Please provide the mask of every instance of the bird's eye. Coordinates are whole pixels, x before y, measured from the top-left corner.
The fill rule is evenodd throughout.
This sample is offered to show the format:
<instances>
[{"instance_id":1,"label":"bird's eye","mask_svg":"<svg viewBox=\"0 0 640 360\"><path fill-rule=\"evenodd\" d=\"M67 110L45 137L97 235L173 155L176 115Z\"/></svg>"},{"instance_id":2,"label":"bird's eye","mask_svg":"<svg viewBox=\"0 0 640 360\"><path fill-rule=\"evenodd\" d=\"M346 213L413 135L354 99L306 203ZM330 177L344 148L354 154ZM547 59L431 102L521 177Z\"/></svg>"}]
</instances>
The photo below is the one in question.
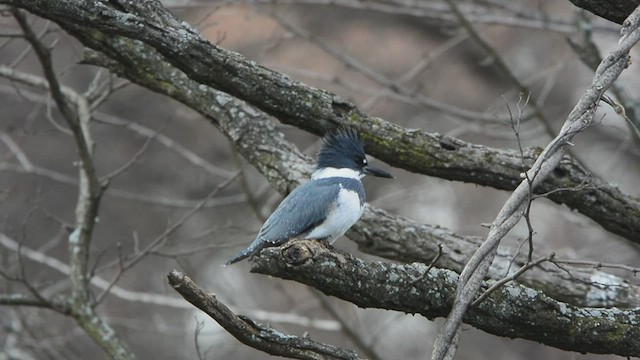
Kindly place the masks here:
<instances>
[{"instance_id":1,"label":"bird's eye","mask_svg":"<svg viewBox=\"0 0 640 360\"><path fill-rule=\"evenodd\" d=\"M367 163L367 159L366 158L362 160L363 164L366 165Z\"/></svg>"}]
</instances>

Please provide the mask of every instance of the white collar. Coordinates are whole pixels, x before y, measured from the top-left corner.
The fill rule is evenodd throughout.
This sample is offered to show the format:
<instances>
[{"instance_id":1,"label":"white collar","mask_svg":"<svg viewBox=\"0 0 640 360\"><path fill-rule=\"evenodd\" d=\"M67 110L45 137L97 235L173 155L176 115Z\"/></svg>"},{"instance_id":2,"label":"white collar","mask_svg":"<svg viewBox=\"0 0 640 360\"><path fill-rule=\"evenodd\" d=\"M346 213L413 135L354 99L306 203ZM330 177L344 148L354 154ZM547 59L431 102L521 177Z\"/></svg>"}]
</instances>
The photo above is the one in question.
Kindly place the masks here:
<instances>
[{"instance_id":1,"label":"white collar","mask_svg":"<svg viewBox=\"0 0 640 360\"><path fill-rule=\"evenodd\" d=\"M312 174L311 179L312 180L334 177L339 177L350 178L359 180L366 175L359 171L353 169L345 168L338 168L329 167L325 168L319 169Z\"/></svg>"}]
</instances>

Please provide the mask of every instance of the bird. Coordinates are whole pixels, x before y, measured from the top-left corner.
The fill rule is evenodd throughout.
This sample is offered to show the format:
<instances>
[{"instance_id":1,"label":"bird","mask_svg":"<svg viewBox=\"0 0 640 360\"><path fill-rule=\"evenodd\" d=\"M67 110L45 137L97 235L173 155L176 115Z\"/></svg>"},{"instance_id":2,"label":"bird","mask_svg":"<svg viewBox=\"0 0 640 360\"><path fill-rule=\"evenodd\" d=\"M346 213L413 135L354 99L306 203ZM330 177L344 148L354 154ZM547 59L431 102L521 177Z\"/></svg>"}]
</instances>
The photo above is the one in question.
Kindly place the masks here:
<instances>
[{"instance_id":1,"label":"bird","mask_svg":"<svg viewBox=\"0 0 640 360\"><path fill-rule=\"evenodd\" d=\"M317 166L310 179L293 190L278 206L261 227L254 241L246 248L228 260L223 266L230 265L257 254L265 247L279 246L294 238L303 239L324 240L331 244L348 230L363 214L365 199L365 192L361 180L366 174L383 178L395 178L391 174L383 170L369 165L361 138L354 127L341 127L324 136L317 157Z\"/></svg>"}]
</instances>

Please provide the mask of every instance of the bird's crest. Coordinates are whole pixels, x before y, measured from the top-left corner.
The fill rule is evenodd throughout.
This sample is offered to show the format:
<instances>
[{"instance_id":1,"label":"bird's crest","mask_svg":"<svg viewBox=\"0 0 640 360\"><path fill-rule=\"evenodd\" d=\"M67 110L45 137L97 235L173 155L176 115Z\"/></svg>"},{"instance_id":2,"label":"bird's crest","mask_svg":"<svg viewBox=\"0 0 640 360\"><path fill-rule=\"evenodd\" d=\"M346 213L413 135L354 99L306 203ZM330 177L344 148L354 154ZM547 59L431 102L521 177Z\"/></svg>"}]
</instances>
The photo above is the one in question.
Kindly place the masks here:
<instances>
[{"instance_id":1,"label":"bird's crest","mask_svg":"<svg viewBox=\"0 0 640 360\"><path fill-rule=\"evenodd\" d=\"M322 144L318 156L318 168L332 167L339 168L362 168L363 162L366 158L362 141L356 129L352 127L341 127L336 130L329 133L322 139Z\"/></svg>"}]
</instances>

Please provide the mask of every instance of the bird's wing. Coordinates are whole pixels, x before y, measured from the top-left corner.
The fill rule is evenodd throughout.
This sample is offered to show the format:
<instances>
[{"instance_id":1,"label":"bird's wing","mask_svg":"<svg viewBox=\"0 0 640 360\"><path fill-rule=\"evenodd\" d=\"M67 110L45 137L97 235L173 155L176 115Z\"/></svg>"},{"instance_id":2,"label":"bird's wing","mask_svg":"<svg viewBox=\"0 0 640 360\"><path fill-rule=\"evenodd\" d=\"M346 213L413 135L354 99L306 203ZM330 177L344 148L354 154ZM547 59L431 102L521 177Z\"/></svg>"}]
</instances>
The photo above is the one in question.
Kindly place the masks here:
<instances>
[{"instance_id":1,"label":"bird's wing","mask_svg":"<svg viewBox=\"0 0 640 360\"><path fill-rule=\"evenodd\" d=\"M237 254L228 261L226 265L235 263L256 253L265 247L279 245L290 239L305 233L314 228L325 220L340 190L340 186L336 184L331 184L323 179L308 182L294 189L280 204L262 226L256 238L248 247Z\"/></svg>"},{"instance_id":2,"label":"bird's wing","mask_svg":"<svg viewBox=\"0 0 640 360\"><path fill-rule=\"evenodd\" d=\"M297 188L284 199L274 212L263 225L258 234L256 240L264 241L274 245L279 244L287 240L308 232L324 221L337 198L341 186L337 184L319 180L306 183Z\"/></svg>"}]
</instances>

